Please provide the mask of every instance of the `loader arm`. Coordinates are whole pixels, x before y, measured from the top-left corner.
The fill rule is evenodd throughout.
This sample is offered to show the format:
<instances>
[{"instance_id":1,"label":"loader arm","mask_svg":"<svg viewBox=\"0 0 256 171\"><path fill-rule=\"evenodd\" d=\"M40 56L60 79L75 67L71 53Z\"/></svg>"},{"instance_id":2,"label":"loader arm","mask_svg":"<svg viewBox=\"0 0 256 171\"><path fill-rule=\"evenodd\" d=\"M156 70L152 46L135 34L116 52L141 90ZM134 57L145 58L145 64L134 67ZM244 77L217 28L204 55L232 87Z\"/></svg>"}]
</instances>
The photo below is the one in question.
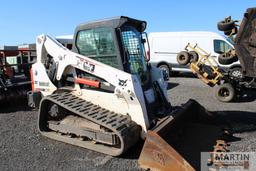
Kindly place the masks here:
<instances>
[{"instance_id":1,"label":"loader arm","mask_svg":"<svg viewBox=\"0 0 256 171\"><path fill-rule=\"evenodd\" d=\"M43 64L47 57L47 55L53 56L54 63L56 63L56 80L60 80L65 72L70 72L77 79L75 71L73 68L76 68L100 78L105 80L109 83L115 87L114 94L119 98L124 98L128 106L128 110L127 112L135 122L141 126L143 131L142 136L146 133L149 124L145 102L142 88L140 82L136 76L129 74L117 69L82 55L73 52L69 50L63 46L53 38L47 35L40 35L37 39L37 58L38 62L32 67L34 78L34 88L40 90L44 97L51 94L58 89L48 77L45 68ZM44 80L45 84L50 86L46 89L41 89L39 80ZM75 83L75 87L79 87L79 83ZM80 90L76 94L82 95ZM71 71L67 68L71 68ZM77 88L73 90L77 91Z\"/></svg>"},{"instance_id":2,"label":"loader arm","mask_svg":"<svg viewBox=\"0 0 256 171\"><path fill-rule=\"evenodd\" d=\"M97 61L90 58L73 52L69 50L58 42L53 38L47 35L40 35L42 36L38 36L37 45L37 52L38 60L41 60L42 64L44 61L42 60L46 59L48 54L53 57L53 58L55 62L58 66L57 67L56 80L60 80L63 74L65 69L69 66L76 68L105 80L117 88L121 89L125 86L120 86L120 81L118 80L122 80L126 81L127 79L127 87L134 91L134 86L138 80L135 76L129 74L117 69L110 66ZM128 84L133 80L133 84ZM137 85L140 85L139 82Z\"/></svg>"}]
</instances>

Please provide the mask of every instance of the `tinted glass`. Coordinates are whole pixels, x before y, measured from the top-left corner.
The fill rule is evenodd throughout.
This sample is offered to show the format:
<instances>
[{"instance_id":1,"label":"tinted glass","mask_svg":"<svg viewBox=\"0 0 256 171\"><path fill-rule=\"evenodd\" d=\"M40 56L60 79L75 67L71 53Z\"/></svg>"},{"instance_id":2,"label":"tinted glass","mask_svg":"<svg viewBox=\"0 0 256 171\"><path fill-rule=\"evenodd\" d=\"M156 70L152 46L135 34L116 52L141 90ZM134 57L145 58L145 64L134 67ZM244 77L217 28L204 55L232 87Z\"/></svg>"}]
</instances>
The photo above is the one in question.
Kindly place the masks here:
<instances>
[{"instance_id":1,"label":"tinted glass","mask_svg":"<svg viewBox=\"0 0 256 171\"><path fill-rule=\"evenodd\" d=\"M112 66L118 68L118 62L114 44L114 42L112 34L112 29L110 28L93 28L95 29L91 29L80 31L78 34L76 43L79 53L83 55L87 56L96 60Z\"/></svg>"},{"instance_id":2,"label":"tinted glass","mask_svg":"<svg viewBox=\"0 0 256 171\"><path fill-rule=\"evenodd\" d=\"M228 51L233 48L229 45L229 44L222 40L214 40L214 51L217 53L223 53Z\"/></svg>"}]
</instances>

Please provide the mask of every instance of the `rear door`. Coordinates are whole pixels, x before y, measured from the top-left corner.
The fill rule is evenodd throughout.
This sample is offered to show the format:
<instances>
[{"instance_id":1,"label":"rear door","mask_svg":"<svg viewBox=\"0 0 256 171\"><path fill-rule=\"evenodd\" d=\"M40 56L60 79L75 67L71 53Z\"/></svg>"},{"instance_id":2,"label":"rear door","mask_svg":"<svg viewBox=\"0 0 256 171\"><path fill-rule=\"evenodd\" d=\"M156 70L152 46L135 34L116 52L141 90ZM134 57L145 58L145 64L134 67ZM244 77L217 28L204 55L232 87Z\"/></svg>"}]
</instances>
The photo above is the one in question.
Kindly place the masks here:
<instances>
[{"instance_id":1,"label":"rear door","mask_svg":"<svg viewBox=\"0 0 256 171\"><path fill-rule=\"evenodd\" d=\"M179 54L181 47L180 40L181 42L181 40L179 36L171 36L167 34L163 34L163 35L155 37L152 37L152 45L151 49L152 53L152 62L159 62L164 61L173 64L177 64L176 57L178 52Z\"/></svg>"}]
</instances>

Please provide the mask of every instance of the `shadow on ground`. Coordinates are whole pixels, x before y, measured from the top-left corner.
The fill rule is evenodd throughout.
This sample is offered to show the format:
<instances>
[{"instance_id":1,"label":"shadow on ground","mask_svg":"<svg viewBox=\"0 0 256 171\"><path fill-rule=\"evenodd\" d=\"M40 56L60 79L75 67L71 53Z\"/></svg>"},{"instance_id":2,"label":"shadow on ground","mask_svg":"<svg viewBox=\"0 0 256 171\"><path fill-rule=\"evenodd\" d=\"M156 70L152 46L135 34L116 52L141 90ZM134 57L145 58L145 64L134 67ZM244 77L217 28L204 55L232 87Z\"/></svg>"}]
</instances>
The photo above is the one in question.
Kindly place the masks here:
<instances>
[{"instance_id":1,"label":"shadow on ground","mask_svg":"<svg viewBox=\"0 0 256 171\"><path fill-rule=\"evenodd\" d=\"M256 100L256 89L249 89L245 90L241 92L239 92L234 102L235 103L241 103L252 102Z\"/></svg>"},{"instance_id":2,"label":"shadow on ground","mask_svg":"<svg viewBox=\"0 0 256 171\"><path fill-rule=\"evenodd\" d=\"M0 114L4 113L7 114L5 113L10 113L20 111L29 111L32 109L30 108L29 108L26 100L19 100L21 101L9 102L2 102L0 105Z\"/></svg>"},{"instance_id":3,"label":"shadow on ground","mask_svg":"<svg viewBox=\"0 0 256 171\"><path fill-rule=\"evenodd\" d=\"M183 77L194 78L198 78L191 72L176 72L169 77L185 78Z\"/></svg>"},{"instance_id":4,"label":"shadow on ground","mask_svg":"<svg viewBox=\"0 0 256 171\"><path fill-rule=\"evenodd\" d=\"M233 136L233 133L240 133L252 131L256 131L256 113L252 112L236 111L219 111L214 113L214 117L210 120L202 120L204 121L186 123L184 127L182 128L177 141L173 142L173 145L178 152L182 154L187 161L197 170L200 170L200 158L201 152L209 152L213 151L213 146L216 145L216 140L224 140L229 143L243 140L239 137ZM224 130L228 130L231 134L230 135L224 134Z\"/></svg>"},{"instance_id":5,"label":"shadow on ground","mask_svg":"<svg viewBox=\"0 0 256 171\"><path fill-rule=\"evenodd\" d=\"M256 130L256 111L254 112L236 111L223 111L225 112L218 112L223 114L222 115L222 116L224 120L227 120L228 124L232 129L232 130L234 133L238 133L254 131Z\"/></svg>"},{"instance_id":6,"label":"shadow on ground","mask_svg":"<svg viewBox=\"0 0 256 171\"><path fill-rule=\"evenodd\" d=\"M178 86L180 84L176 83L168 82L167 90L169 90L174 88Z\"/></svg>"}]
</instances>

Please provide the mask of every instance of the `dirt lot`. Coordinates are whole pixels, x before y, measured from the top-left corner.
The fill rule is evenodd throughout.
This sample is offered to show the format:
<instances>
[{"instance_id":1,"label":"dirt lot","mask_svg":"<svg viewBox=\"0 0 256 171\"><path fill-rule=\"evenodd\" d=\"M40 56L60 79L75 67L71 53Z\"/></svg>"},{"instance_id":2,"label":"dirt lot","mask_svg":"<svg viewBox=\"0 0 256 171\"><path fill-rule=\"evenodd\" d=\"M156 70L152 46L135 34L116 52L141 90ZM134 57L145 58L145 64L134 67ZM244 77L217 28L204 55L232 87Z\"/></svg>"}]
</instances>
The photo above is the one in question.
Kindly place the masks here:
<instances>
[{"instance_id":1,"label":"dirt lot","mask_svg":"<svg viewBox=\"0 0 256 171\"><path fill-rule=\"evenodd\" d=\"M137 160L141 148L143 144L139 142L136 148L129 151L123 156L118 158L109 156L88 150L76 147L42 137L38 132L36 125L37 125L37 112L21 107L11 108L10 105L16 105L11 103L9 106L1 106L0 113L0 171L9 170L103 170L139 170L138 167ZM237 140L233 142L230 148L235 151L255 151L256 147L256 119L256 96L248 97L232 103L222 103L217 101L214 97L213 90L195 78L191 77L178 77L170 79L169 90L169 95L172 105L180 105L192 97L209 110L213 111L217 111L225 117L230 119L234 128Z\"/></svg>"}]
</instances>

